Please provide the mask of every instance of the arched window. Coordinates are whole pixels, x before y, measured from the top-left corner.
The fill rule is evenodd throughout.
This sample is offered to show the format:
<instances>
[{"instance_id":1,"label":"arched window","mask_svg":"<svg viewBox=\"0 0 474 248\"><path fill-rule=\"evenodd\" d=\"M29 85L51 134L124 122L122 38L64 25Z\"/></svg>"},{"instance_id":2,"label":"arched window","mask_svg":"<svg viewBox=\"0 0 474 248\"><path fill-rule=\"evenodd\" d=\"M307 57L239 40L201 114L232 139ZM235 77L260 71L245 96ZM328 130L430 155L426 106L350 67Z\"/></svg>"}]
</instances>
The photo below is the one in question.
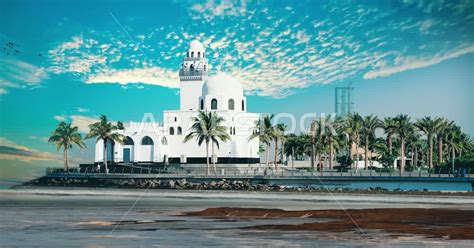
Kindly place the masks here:
<instances>
[{"instance_id":1,"label":"arched window","mask_svg":"<svg viewBox=\"0 0 474 248\"><path fill-rule=\"evenodd\" d=\"M211 109L213 110L217 110L218 106L217 98L216 100L215 98L211 100Z\"/></svg>"},{"instance_id":2,"label":"arched window","mask_svg":"<svg viewBox=\"0 0 474 248\"><path fill-rule=\"evenodd\" d=\"M198 52L198 58L200 58L201 54L202 53Z\"/></svg>"},{"instance_id":3,"label":"arched window","mask_svg":"<svg viewBox=\"0 0 474 248\"><path fill-rule=\"evenodd\" d=\"M166 137L163 137L161 140L162 145L168 145L168 141L167 141Z\"/></svg>"},{"instance_id":4,"label":"arched window","mask_svg":"<svg viewBox=\"0 0 474 248\"><path fill-rule=\"evenodd\" d=\"M174 135L174 128L172 127L170 127L169 132L170 135Z\"/></svg>"},{"instance_id":5,"label":"arched window","mask_svg":"<svg viewBox=\"0 0 474 248\"><path fill-rule=\"evenodd\" d=\"M194 52L191 52L191 57L194 57Z\"/></svg>"},{"instance_id":6,"label":"arched window","mask_svg":"<svg viewBox=\"0 0 474 248\"><path fill-rule=\"evenodd\" d=\"M241 105L242 105L241 108L243 112L245 109L245 104L243 99Z\"/></svg>"},{"instance_id":7,"label":"arched window","mask_svg":"<svg viewBox=\"0 0 474 248\"><path fill-rule=\"evenodd\" d=\"M200 101L200 109L203 110L204 110L204 101L202 98Z\"/></svg>"},{"instance_id":8,"label":"arched window","mask_svg":"<svg viewBox=\"0 0 474 248\"><path fill-rule=\"evenodd\" d=\"M192 63L190 66L190 71L194 71L194 65Z\"/></svg>"},{"instance_id":9,"label":"arched window","mask_svg":"<svg viewBox=\"0 0 474 248\"><path fill-rule=\"evenodd\" d=\"M143 138L141 142L141 145L154 145L154 143L152 139L148 136L147 136L143 137Z\"/></svg>"},{"instance_id":10,"label":"arched window","mask_svg":"<svg viewBox=\"0 0 474 248\"><path fill-rule=\"evenodd\" d=\"M234 110L234 100L233 99L229 99L228 102L228 109L230 110Z\"/></svg>"},{"instance_id":11,"label":"arched window","mask_svg":"<svg viewBox=\"0 0 474 248\"><path fill-rule=\"evenodd\" d=\"M177 135L181 135L182 133L182 128L181 127L177 127Z\"/></svg>"},{"instance_id":12,"label":"arched window","mask_svg":"<svg viewBox=\"0 0 474 248\"><path fill-rule=\"evenodd\" d=\"M235 135L236 134L235 127L233 127L233 134Z\"/></svg>"},{"instance_id":13,"label":"arched window","mask_svg":"<svg viewBox=\"0 0 474 248\"><path fill-rule=\"evenodd\" d=\"M174 121L177 122L177 117L174 117Z\"/></svg>"},{"instance_id":14,"label":"arched window","mask_svg":"<svg viewBox=\"0 0 474 248\"><path fill-rule=\"evenodd\" d=\"M124 145L134 145L134 141L128 136L126 136L123 141L124 143Z\"/></svg>"},{"instance_id":15,"label":"arched window","mask_svg":"<svg viewBox=\"0 0 474 248\"><path fill-rule=\"evenodd\" d=\"M204 71L206 71L206 65L204 65Z\"/></svg>"}]
</instances>

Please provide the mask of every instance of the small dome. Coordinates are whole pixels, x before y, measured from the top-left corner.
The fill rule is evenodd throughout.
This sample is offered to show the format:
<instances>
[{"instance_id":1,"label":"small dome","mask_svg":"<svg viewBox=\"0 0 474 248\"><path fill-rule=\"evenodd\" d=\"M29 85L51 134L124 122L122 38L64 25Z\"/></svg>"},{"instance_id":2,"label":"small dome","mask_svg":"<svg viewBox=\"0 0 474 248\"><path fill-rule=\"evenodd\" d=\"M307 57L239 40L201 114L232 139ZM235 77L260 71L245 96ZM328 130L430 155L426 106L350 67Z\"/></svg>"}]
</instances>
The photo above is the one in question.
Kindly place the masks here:
<instances>
[{"instance_id":1,"label":"small dome","mask_svg":"<svg viewBox=\"0 0 474 248\"><path fill-rule=\"evenodd\" d=\"M194 40L190 43L189 48L189 52L199 52L203 53L205 50L204 45L198 40Z\"/></svg>"},{"instance_id":2,"label":"small dome","mask_svg":"<svg viewBox=\"0 0 474 248\"><path fill-rule=\"evenodd\" d=\"M202 88L202 93L203 97L207 95L212 95L228 97L237 97L241 98L243 95L243 88L240 82L236 79L228 74L224 72L218 72L217 74L208 78L204 84Z\"/></svg>"}]
</instances>

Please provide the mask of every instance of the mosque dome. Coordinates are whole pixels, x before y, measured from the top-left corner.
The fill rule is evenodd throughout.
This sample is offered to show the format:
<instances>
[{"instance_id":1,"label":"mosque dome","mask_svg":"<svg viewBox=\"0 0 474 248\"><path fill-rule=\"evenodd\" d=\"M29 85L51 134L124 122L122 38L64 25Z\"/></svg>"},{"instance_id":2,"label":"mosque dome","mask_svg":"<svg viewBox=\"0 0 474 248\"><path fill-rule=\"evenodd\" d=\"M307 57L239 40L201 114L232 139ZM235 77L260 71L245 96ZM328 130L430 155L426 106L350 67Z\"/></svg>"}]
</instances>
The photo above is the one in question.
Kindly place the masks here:
<instances>
[{"instance_id":1,"label":"mosque dome","mask_svg":"<svg viewBox=\"0 0 474 248\"><path fill-rule=\"evenodd\" d=\"M228 74L224 72L218 72L217 74L208 78L204 84L202 88L202 96L213 95L227 97L232 97L234 96L240 98L243 96L243 88L241 83L236 79Z\"/></svg>"},{"instance_id":2,"label":"mosque dome","mask_svg":"<svg viewBox=\"0 0 474 248\"><path fill-rule=\"evenodd\" d=\"M192 40L189 46L188 53L188 57L197 57L199 58L204 57L205 53L205 48L203 44L198 40Z\"/></svg>"}]
</instances>

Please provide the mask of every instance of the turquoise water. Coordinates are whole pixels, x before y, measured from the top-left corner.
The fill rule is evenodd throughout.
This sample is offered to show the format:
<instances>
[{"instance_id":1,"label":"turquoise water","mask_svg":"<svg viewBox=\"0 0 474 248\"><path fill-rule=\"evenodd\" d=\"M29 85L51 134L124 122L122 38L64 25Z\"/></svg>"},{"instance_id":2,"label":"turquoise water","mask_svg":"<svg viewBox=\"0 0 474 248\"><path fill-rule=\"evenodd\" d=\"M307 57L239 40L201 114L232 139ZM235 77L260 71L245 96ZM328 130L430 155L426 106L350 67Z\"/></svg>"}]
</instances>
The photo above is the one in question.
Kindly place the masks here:
<instances>
[{"instance_id":1,"label":"turquoise water","mask_svg":"<svg viewBox=\"0 0 474 248\"><path fill-rule=\"evenodd\" d=\"M405 246L417 247L432 246L467 246L471 243L467 241L446 241L407 236L402 238L394 238L381 232L369 231L364 235L355 232L343 233L300 232L282 231L256 231L242 230L236 228L260 224L292 224L308 222L306 218L297 218L232 221L180 216L182 212L200 210L210 207L252 207L294 209L378 208L383 207L398 208L409 207L474 209L474 201L473 197L444 196L376 195L330 194L240 192L190 191L95 189L38 189L0 190L0 207L2 214L0 218L0 246L61 246L84 247L113 246L126 247L130 246L193 247L211 246L224 247L230 246L239 247L299 247L332 246L354 247ZM121 225L115 225L121 221Z\"/></svg>"}]
</instances>

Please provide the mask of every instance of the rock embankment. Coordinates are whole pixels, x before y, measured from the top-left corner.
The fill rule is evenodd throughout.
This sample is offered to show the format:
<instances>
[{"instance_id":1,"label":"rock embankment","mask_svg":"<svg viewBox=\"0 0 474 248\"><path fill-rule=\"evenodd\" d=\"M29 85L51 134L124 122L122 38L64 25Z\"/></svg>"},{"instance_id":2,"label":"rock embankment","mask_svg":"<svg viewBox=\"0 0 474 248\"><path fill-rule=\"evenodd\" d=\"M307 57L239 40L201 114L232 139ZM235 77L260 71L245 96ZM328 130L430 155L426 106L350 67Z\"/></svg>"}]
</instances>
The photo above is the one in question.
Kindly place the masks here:
<instances>
[{"instance_id":1,"label":"rock embankment","mask_svg":"<svg viewBox=\"0 0 474 248\"><path fill-rule=\"evenodd\" d=\"M192 182L185 179L180 179L176 180L172 179L97 179L91 178L87 179L67 178L51 178L44 177L30 181L24 184L24 186L30 186L81 187L113 187L117 188L164 189L178 189L201 190L230 190L261 191L307 191L316 190L319 188L311 187L292 187L273 185L251 183L250 180L227 180L225 179L209 180L205 182Z\"/></svg>"},{"instance_id":2,"label":"rock embankment","mask_svg":"<svg viewBox=\"0 0 474 248\"><path fill-rule=\"evenodd\" d=\"M67 187L99 187L122 188L151 189L164 189L187 190L222 190L245 191L261 191L284 192L332 192L330 193L339 192L364 193L375 194L379 193L388 194L427 194L436 195L441 194L464 195L474 195L474 192L445 192L422 190L417 190L403 191L398 189L394 190L389 190L379 187L364 189L338 188L332 188L328 189L318 185L314 186L278 185L274 184L270 185L263 182L253 182L249 179L245 180L211 179L194 179L194 181L183 179L147 179L117 178L113 179L61 177L43 177L24 183L21 187L36 186Z\"/></svg>"}]
</instances>

